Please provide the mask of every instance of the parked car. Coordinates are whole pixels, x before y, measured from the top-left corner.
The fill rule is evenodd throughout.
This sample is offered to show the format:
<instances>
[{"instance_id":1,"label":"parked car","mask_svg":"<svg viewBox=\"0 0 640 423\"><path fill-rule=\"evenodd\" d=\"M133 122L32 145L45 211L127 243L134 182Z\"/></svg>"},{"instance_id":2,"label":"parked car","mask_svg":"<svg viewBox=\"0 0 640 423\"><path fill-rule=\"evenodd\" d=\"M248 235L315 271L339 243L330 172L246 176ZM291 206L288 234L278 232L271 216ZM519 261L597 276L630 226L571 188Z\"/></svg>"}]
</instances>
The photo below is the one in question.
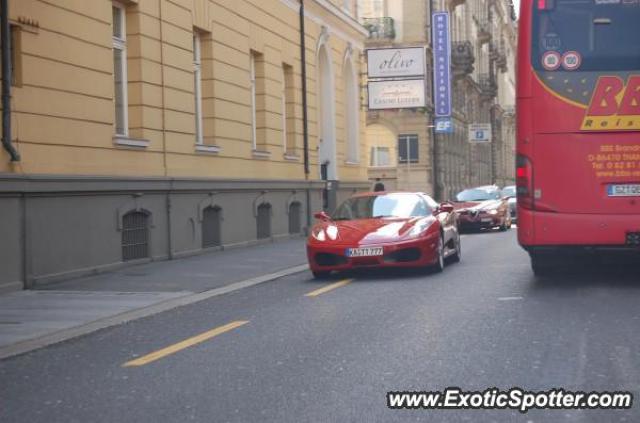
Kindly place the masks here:
<instances>
[{"instance_id":1,"label":"parked car","mask_svg":"<svg viewBox=\"0 0 640 423\"><path fill-rule=\"evenodd\" d=\"M312 229L307 242L307 252L310 269L316 278L325 278L333 271L342 271L356 268L375 267L431 267L436 271L442 271L445 265L445 259L449 258L453 261L459 261L461 257L461 247L453 205L449 203L439 204L426 194L420 193L392 192L376 192L356 195L343 202L330 217L325 211L314 214L319 221Z\"/></svg>"},{"instance_id":2,"label":"parked car","mask_svg":"<svg viewBox=\"0 0 640 423\"><path fill-rule=\"evenodd\" d=\"M504 231L508 230L511 226L511 218L508 203L506 199L502 197L501 191L496 185L478 187L465 190L457 194L453 202L458 218L459 227L461 231L475 231L485 229L492 229L497 227Z\"/></svg>"},{"instance_id":3,"label":"parked car","mask_svg":"<svg viewBox=\"0 0 640 423\"><path fill-rule=\"evenodd\" d=\"M502 197L507 199L508 204L512 222L517 222L517 204L516 185L506 186L503 188L501 193Z\"/></svg>"}]
</instances>

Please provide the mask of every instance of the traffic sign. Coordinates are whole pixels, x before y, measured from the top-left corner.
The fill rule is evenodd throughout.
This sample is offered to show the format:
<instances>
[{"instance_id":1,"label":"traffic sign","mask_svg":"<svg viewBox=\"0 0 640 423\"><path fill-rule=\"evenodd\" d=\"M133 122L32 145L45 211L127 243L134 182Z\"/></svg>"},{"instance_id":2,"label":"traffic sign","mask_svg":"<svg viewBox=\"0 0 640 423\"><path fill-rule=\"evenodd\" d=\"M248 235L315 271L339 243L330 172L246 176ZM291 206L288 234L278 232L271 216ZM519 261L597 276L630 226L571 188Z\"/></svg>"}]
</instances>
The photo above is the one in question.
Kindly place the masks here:
<instances>
[{"instance_id":1,"label":"traffic sign","mask_svg":"<svg viewBox=\"0 0 640 423\"><path fill-rule=\"evenodd\" d=\"M476 143L486 143L491 142L492 138L492 131L491 124L469 124L469 141Z\"/></svg>"}]
</instances>

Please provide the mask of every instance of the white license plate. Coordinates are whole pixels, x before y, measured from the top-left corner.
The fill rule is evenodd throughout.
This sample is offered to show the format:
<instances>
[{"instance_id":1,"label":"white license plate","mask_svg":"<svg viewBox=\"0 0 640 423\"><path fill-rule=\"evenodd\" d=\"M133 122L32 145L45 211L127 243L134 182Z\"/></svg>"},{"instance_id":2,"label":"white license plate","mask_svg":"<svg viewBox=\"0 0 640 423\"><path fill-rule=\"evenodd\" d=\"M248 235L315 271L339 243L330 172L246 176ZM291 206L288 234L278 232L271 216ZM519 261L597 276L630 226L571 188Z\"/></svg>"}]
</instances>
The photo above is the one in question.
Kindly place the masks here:
<instances>
[{"instance_id":1,"label":"white license plate","mask_svg":"<svg viewBox=\"0 0 640 423\"><path fill-rule=\"evenodd\" d=\"M365 247L363 248L350 248L346 250L346 257L374 257L383 255L383 247Z\"/></svg>"},{"instance_id":2,"label":"white license plate","mask_svg":"<svg viewBox=\"0 0 640 423\"><path fill-rule=\"evenodd\" d=\"M608 185L607 193L609 197L623 197L636 196L640 196L640 184L627 184L623 185Z\"/></svg>"},{"instance_id":3,"label":"white license plate","mask_svg":"<svg viewBox=\"0 0 640 423\"><path fill-rule=\"evenodd\" d=\"M481 222L485 223L489 223L493 221L493 219L491 218L483 218L482 217Z\"/></svg>"}]
</instances>

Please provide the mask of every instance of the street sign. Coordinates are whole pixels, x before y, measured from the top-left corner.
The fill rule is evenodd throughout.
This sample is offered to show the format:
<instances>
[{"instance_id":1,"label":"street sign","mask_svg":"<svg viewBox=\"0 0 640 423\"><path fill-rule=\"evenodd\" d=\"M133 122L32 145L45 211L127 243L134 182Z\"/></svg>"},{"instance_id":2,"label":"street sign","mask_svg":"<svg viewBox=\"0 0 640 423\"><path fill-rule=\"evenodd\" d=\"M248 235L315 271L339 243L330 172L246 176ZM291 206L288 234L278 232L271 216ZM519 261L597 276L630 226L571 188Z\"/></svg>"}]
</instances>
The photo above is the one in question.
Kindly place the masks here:
<instances>
[{"instance_id":1,"label":"street sign","mask_svg":"<svg viewBox=\"0 0 640 423\"><path fill-rule=\"evenodd\" d=\"M391 78L414 77L423 77L425 74L425 51L423 47L414 47L410 48L397 48L367 49L368 78Z\"/></svg>"},{"instance_id":2,"label":"street sign","mask_svg":"<svg viewBox=\"0 0 640 423\"><path fill-rule=\"evenodd\" d=\"M450 73L451 53L451 48L449 28L449 12L438 12L433 14L432 21L433 34L434 84L434 97L435 113L436 117L450 117L452 113L451 100L451 77Z\"/></svg>"},{"instance_id":3,"label":"street sign","mask_svg":"<svg viewBox=\"0 0 640 423\"><path fill-rule=\"evenodd\" d=\"M451 118L449 117L445 117L443 118L436 118L435 121L435 132L438 133L453 133L453 122Z\"/></svg>"},{"instance_id":4,"label":"street sign","mask_svg":"<svg viewBox=\"0 0 640 423\"><path fill-rule=\"evenodd\" d=\"M423 78L419 80L381 81L370 81L368 84L369 110L397 109L408 108L416 108L425 107L425 82Z\"/></svg>"},{"instance_id":5,"label":"street sign","mask_svg":"<svg viewBox=\"0 0 640 423\"><path fill-rule=\"evenodd\" d=\"M469 124L469 141L476 143L486 143L491 142L492 138L492 133L491 135L492 129L491 124Z\"/></svg>"}]
</instances>

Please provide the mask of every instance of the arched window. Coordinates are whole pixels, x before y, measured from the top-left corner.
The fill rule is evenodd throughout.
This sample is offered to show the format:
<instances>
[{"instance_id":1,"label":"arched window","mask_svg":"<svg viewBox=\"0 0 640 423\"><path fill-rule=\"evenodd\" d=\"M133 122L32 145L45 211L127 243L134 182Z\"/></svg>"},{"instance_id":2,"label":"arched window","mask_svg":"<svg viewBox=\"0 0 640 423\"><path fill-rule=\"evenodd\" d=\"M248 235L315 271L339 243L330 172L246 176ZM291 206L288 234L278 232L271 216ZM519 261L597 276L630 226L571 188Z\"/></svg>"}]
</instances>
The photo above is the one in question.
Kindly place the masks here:
<instances>
[{"instance_id":1,"label":"arched window","mask_svg":"<svg viewBox=\"0 0 640 423\"><path fill-rule=\"evenodd\" d=\"M257 239L266 239L271 237L271 205L268 203L263 203L257 207Z\"/></svg>"},{"instance_id":2,"label":"arched window","mask_svg":"<svg viewBox=\"0 0 640 423\"><path fill-rule=\"evenodd\" d=\"M345 117L346 155L347 161L351 163L357 163L359 159L359 100L358 83L356 77L356 73L350 55L348 55L345 61L344 72L344 87L345 99L344 103L345 111Z\"/></svg>"},{"instance_id":3,"label":"arched window","mask_svg":"<svg viewBox=\"0 0 640 423\"><path fill-rule=\"evenodd\" d=\"M297 202L292 202L289 206L289 211L288 215L289 219L289 234L297 234L301 233L302 228L301 227L301 203L296 201Z\"/></svg>"},{"instance_id":4,"label":"arched window","mask_svg":"<svg viewBox=\"0 0 640 423\"><path fill-rule=\"evenodd\" d=\"M203 210L202 233L202 244L203 248L208 248L220 246L222 244L221 239L221 233L222 211L221 207L215 207L209 206Z\"/></svg>"},{"instance_id":5,"label":"arched window","mask_svg":"<svg viewBox=\"0 0 640 423\"><path fill-rule=\"evenodd\" d=\"M331 48L328 42L328 34L323 31L318 49L316 74L317 86L318 112L318 120L319 124L318 133L318 154L320 169L322 178L328 180L336 180L337 176L336 151L335 106L334 83L331 53Z\"/></svg>"},{"instance_id":6,"label":"arched window","mask_svg":"<svg viewBox=\"0 0 640 423\"><path fill-rule=\"evenodd\" d=\"M149 257L149 226L150 214L140 211L131 211L123 216L122 227L122 253L123 261L127 261L145 258Z\"/></svg>"}]
</instances>

